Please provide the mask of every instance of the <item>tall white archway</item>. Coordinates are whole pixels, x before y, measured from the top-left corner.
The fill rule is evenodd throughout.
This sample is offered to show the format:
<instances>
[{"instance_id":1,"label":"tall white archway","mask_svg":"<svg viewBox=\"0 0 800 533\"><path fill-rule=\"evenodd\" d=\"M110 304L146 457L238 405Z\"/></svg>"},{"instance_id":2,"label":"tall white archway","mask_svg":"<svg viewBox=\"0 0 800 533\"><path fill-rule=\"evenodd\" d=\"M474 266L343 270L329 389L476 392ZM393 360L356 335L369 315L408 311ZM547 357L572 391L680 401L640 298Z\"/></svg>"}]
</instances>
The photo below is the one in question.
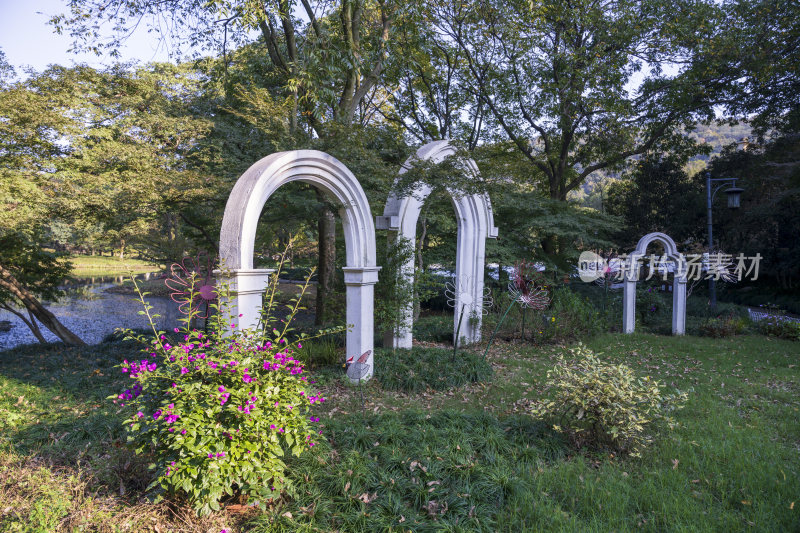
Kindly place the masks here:
<instances>
[{"instance_id":1,"label":"tall white archway","mask_svg":"<svg viewBox=\"0 0 800 533\"><path fill-rule=\"evenodd\" d=\"M454 190L448 190L456 213L458 226L456 268L456 280L457 290L454 321L454 344L469 344L480 340L484 283L485 242L487 238L497 238L498 231L494 224L491 203L487 194L460 194ZM389 230L391 241L401 237L415 243L417 222L423 205L431 190L429 186L420 183L411 195L397 197L393 192L387 200L383 215L376 218L378 229ZM401 175L407 171L414 160L428 160L437 163L456 153L456 149L446 140L430 142L418 149L415 155L410 157L399 171ZM410 301L406 308L403 328L394 335L393 343L396 348L412 348L413 307ZM461 327L461 339L455 339L459 316L463 304L466 315ZM402 268L403 275L413 278L414 274L413 257ZM477 165L471 158L468 162L469 171L476 179L480 179ZM477 320L468 320L473 316Z\"/></svg>"},{"instance_id":2,"label":"tall white archway","mask_svg":"<svg viewBox=\"0 0 800 533\"><path fill-rule=\"evenodd\" d=\"M257 323L263 295L273 269L253 269L253 254L258 219L267 200L277 188L289 182L298 181L313 184L338 204L345 238L347 266L343 268L346 288L347 309L346 323L353 326L347 333L347 356L360 356L363 352L373 349L374 307L374 288L380 268L376 264L375 228L366 195L357 179L340 161L326 153L314 150L298 150L272 154L256 162L237 181L227 201L220 236L220 255L223 267L230 273L230 281L235 294L233 312L241 328L253 327ZM369 377L373 372L373 357L371 353L367 362L370 368Z\"/></svg>"},{"instance_id":3,"label":"tall white archway","mask_svg":"<svg viewBox=\"0 0 800 533\"><path fill-rule=\"evenodd\" d=\"M664 249L664 254L674 266L672 325L672 335L685 335L686 297L687 271L687 263L683 255L678 252L675 243L667 234L655 232L646 235L639 240L635 249L627 258L624 277L623 324L625 333L633 333L635 329L635 312L636 290L639 274L639 262L645 256L647 248L653 242L660 242Z\"/></svg>"}]
</instances>

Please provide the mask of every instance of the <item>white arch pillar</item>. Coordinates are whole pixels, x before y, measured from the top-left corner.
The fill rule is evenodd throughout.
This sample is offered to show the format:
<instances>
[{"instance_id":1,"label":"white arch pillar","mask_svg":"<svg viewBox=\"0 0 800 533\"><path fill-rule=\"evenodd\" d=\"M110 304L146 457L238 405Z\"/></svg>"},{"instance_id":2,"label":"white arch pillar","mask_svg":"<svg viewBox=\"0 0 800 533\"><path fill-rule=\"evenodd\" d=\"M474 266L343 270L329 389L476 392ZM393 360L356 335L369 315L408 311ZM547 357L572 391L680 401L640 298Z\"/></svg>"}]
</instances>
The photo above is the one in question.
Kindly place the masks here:
<instances>
[{"instance_id":1,"label":"white arch pillar","mask_svg":"<svg viewBox=\"0 0 800 533\"><path fill-rule=\"evenodd\" d=\"M498 232L494 224L491 203L487 194L461 194L448 188L456 214L458 226L457 241L456 274L457 295L455 305L454 328L454 344L469 344L480 341L484 284L485 243L487 238L497 238ZM375 218L377 229L389 230L389 238L392 242L402 237L413 243L416 241L416 226L423 205L431 190L429 186L420 183L410 195L399 197L392 193L387 200L383 215ZM456 149L446 140L430 142L418 149L415 155L410 157L399 171L401 175L409 169L414 160L428 160L437 163L456 153ZM410 301L404 312L404 327L394 335L393 344L395 348L412 348L413 306ZM414 263L412 258L401 267L402 275L414 280ZM462 304L465 305L465 318L461 327L461 339L455 339ZM470 174L479 180L479 172L474 160L467 161ZM470 316L476 316L476 321L469 320Z\"/></svg>"},{"instance_id":2,"label":"white arch pillar","mask_svg":"<svg viewBox=\"0 0 800 533\"><path fill-rule=\"evenodd\" d=\"M659 232L655 232L644 236L639 240L635 249L628 258L625 266L623 304L623 332L629 334L635 332L635 310L636 290L639 274L639 263L646 253L647 247L653 242L659 242L664 246L665 256L674 264L672 331L672 335L685 335L687 269L687 263L683 254L679 253L673 240L666 234Z\"/></svg>"},{"instance_id":3,"label":"white arch pillar","mask_svg":"<svg viewBox=\"0 0 800 533\"><path fill-rule=\"evenodd\" d=\"M375 228L366 195L355 176L338 160L326 153L314 150L299 150L272 154L255 163L239 178L229 197L224 214L220 238L220 255L223 269L235 291L232 311L240 329L251 328L257 324L263 295L273 269L253 269L253 255L257 223L264 205L273 192L280 186L293 181L300 181L314 185L338 204L345 238L346 256L345 279L347 303L347 324L353 327L347 331L347 357L360 355L368 350L373 351L374 307L374 285L377 281L380 268L376 265L375 244ZM373 354L365 361L371 366L367 378L373 375Z\"/></svg>"}]
</instances>

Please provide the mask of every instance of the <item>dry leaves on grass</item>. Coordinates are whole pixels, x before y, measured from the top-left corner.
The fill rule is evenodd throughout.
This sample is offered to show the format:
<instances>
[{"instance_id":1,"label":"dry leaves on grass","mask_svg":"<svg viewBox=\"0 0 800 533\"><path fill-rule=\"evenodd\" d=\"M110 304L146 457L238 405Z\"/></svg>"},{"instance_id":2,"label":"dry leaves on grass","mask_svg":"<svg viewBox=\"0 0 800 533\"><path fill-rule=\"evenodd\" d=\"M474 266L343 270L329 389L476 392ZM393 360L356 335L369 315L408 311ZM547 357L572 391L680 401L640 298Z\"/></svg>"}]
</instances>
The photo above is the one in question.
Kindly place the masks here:
<instances>
[{"instance_id":1,"label":"dry leaves on grass","mask_svg":"<svg viewBox=\"0 0 800 533\"><path fill-rule=\"evenodd\" d=\"M37 457L21 457L5 453L0 455L0 522L12 529L16 527L59 532L91 530L99 533L125 531L136 532L148 532L204 533L211 531L231 530L231 524L237 524L243 519L235 518L233 513L219 513L204 517L198 517L189 509L165 502L154 504L142 498L138 500L119 496L116 487L100 487L91 476L74 468L53 465Z\"/></svg>"}]
</instances>

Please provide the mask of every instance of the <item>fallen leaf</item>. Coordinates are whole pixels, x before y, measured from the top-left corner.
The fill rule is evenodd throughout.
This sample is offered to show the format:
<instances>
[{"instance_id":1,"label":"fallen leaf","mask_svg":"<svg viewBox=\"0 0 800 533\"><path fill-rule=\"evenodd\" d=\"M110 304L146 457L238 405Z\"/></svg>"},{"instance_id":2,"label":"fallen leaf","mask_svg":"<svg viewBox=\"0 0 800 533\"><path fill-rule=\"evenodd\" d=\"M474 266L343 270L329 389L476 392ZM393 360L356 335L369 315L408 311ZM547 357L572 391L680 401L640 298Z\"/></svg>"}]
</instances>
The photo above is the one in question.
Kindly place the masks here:
<instances>
[{"instance_id":1,"label":"fallen leaf","mask_svg":"<svg viewBox=\"0 0 800 533\"><path fill-rule=\"evenodd\" d=\"M348 481L345 486L344 491L347 492L348 492L351 485L352 484Z\"/></svg>"},{"instance_id":2,"label":"fallen leaf","mask_svg":"<svg viewBox=\"0 0 800 533\"><path fill-rule=\"evenodd\" d=\"M679 462L679 460L677 459L673 459L672 462L673 466L672 468L673 470L677 469Z\"/></svg>"},{"instance_id":3,"label":"fallen leaf","mask_svg":"<svg viewBox=\"0 0 800 533\"><path fill-rule=\"evenodd\" d=\"M281 516L291 519L293 518L293 516L291 512L288 511L282 514L284 515Z\"/></svg>"}]
</instances>

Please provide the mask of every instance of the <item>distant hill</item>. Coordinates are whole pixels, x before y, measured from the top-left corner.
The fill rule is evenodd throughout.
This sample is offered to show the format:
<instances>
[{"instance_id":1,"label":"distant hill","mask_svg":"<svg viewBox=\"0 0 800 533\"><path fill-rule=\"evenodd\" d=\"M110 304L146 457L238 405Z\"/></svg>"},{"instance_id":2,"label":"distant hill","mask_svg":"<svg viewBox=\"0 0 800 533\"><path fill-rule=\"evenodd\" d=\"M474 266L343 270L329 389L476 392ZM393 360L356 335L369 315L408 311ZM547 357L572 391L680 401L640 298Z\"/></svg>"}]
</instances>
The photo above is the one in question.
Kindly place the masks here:
<instances>
[{"instance_id":1,"label":"distant hill","mask_svg":"<svg viewBox=\"0 0 800 533\"><path fill-rule=\"evenodd\" d=\"M726 124L719 125L715 124L706 125L702 124L698 124L693 132L689 133L689 137L700 143L704 143L709 144L712 148L712 156L718 154L724 147L733 143L737 143L752 136L752 130L749 125L741 123L733 126ZM708 160L711 156L701 156L695 159Z\"/></svg>"},{"instance_id":2,"label":"distant hill","mask_svg":"<svg viewBox=\"0 0 800 533\"><path fill-rule=\"evenodd\" d=\"M708 160L721 152L723 148L733 143L739 143L744 139L752 137L752 130L749 125L741 123L734 125L711 123L713 124L697 124L693 131L689 133L689 137L702 144L709 144L712 150L710 155L702 155L692 158L687 164L685 170L690 176L705 169ZM602 172L594 172L581 187L570 195L570 199L576 201L585 206L601 209L601 190L607 186L608 182L620 178L620 173Z\"/></svg>"}]
</instances>

